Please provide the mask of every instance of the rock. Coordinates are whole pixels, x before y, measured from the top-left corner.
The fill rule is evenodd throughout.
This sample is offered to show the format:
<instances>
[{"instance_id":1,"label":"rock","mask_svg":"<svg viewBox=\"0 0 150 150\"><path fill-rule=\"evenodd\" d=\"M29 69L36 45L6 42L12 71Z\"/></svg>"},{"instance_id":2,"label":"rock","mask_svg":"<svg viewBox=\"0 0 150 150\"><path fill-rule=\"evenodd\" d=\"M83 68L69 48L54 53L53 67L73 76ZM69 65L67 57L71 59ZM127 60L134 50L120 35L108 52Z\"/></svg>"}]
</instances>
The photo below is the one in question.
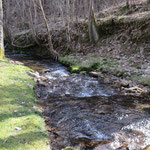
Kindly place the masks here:
<instances>
[{"instance_id":1,"label":"rock","mask_svg":"<svg viewBox=\"0 0 150 150\"><path fill-rule=\"evenodd\" d=\"M130 84L129 81L125 80L122 80L120 86L122 87L129 88Z\"/></svg>"},{"instance_id":2,"label":"rock","mask_svg":"<svg viewBox=\"0 0 150 150\"><path fill-rule=\"evenodd\" d=\"M21 131L23 129L19 127L15 127L16 132L17 131Z\"/></svg>"},{"instance_id":3,"label":"rock","mask_svg":"<svg viewBox=\"0 0 150 150\"><path fill-rule=\"evenodd\" d=\"M89 72L90 75L94 77L99 77L103 78L104 77L102 73L100 72Z\"/></svg>"},{"instance_id":4,"label":"rock","mask_svg":"<svg viewBox=\"0 0 150 150\"><path fill-rule=\"evenodd\" d=\"M37 84L41 86L46 86L44 87L48 86L48 83L41 81L43 80L38 79Z\"/></svg>"},{"instance_id":5,"label":"rock","mask_svg":"<svg viewBox=\"0 0 150 150\"><path fill-rule=\"evenodd\" d=\"M122 146L117 149L118 150L129 150L128 145L124 145Z\"/></svg>"},{"instance_id":6,"label":"rock","mask_svg":"<svg viewBox=\"0 0 150 150\"><path fill-rule=\"evenodd\" d=\"M29 76L37 78L41 78L40 77L38 72L32 73L34 72L26 72Z\"/></svg>"},{"instance_id":7,"label":"rock","mask_svg":"<svg viewBox=\"0 0 150 150\"><path fill-rule=\"evenodd\" d=\"M71 147L67 147L63 149L61 150L75 150Z\"/></svg>"},{"instance_id":8,"label":"rock","mask_svg":"<svg viewBox=\"0 0 150 150\"><path fill-rule=\"evenodd\" d=\"M49 80L45 77L41 76L40 79L45 82L45 81Z\"/></svg>"},{"instance_id":9,"label":"rock","mask_svg":"<svg viewBox=\"0 0 150 150\"><path fill-rule=\"evenodd\" d=\"M135 87L127 88L125 88L126 91L132 93L140 93L140 94L146 91L144 91L144 90L136 86Z\"/></svg>"},{"instance_id":10,"label":"rock","mask_svg":"<svg viewBox=\"0 0 150 150\"><path fill-rule=\"evenodd\" d=\"M142 150L150 150L150 145L149 145L147 146Z\"/></svg>"},{"instance_id":11,"label":"rock","mask_svg":"<svg viewBox=\"0 0 150 150\"><path fill-rule=\"evenodd\" d=\"M146 70L145 68L145 73L150 75L150 66L148 66Z\"/></svg>"},{"instance_id":12,"label":"rock","mask_svg":"<svg viewBox=\"0 0 150 150\"><path fill-rule=\"evenodd\" d=\"M94 148L94 150L114 150L109 143L107 144L100 145Z\"/></svg>"},{"instance_id":13,"label":"rock","mask_svg":"<svg viewBox=\"0 0 150 150\"><path fill-rule=\"evenodd\" d=\"M95 109L95 112L98 114L105 114L113 112L112 111L112 110L111 106L107 105L102 105L102 107L101 105L99 109Z\"/></svg>"},{"instance_id":14,"label":"rock","mask_svg":"<svg viewBox=\"0 0 150 150\"><path fill-rule=\"evenodd\" d=\"M37 98L40 98L42 96L38 93L36 94Z\"/></svg>"},{"instance_id":15,"label":"rock","mask_svg":"<svg viewBox=\"0 0 150 150\"><path fill-rule=\"evenodd\" d=\"M3 139L3 143L6 143L8 139L7 137L4 141Z\"/></svg>"},{"instance_id":16,"label":"rock","mask_svg":"<svg viewBox=\"0 0 150 150\"><path fill-rule=\"evenodd\" d=\"M51 72L49 69L46 69L43 71L44 73Z\"/></svg>"}]
</instances>

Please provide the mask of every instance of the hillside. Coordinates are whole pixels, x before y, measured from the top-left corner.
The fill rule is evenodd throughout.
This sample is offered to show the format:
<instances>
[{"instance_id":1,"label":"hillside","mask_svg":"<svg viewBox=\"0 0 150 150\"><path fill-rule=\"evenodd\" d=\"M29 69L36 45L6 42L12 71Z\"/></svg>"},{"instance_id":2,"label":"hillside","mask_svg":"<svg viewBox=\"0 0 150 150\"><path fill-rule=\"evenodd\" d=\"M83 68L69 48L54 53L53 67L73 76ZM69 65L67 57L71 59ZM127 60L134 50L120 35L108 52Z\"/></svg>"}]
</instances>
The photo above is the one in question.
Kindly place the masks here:
<instances>
[{"instance_id":1,"label":"hillside","mask_svg":"<svg viewBox=\"0 0 150 150\"><path fill-rule=\"evenodd\" d=\"M79 72L83 73L92 71L96 71L96 77L98 71L98 74L104 73L106 78L105 80L108 82L115 82L114 85L118 88L123 88L122 85L127 84L129 88L132 87L136 87L134 92L139 91L139 87L137 88L137 84L143 89L144 85L144 92L146 87L146 93L150 83L150 40L150 5L147 0L134 1L127 7L125 3L121 3L116 6L112 6L97 13L96 16L100 38L99 42L95 44L89 43L88 30L88 19L81 19L77 21L71 22L67 25L63 25L61 20L54 24L54 29L51 22L49 25L52 29L51 32L53 45L55 50L60 54L60 62L66 65L70 66L70 70L74 72ZM38 45L35 41L31 29L15 34L14 33L14 37L16 44L21 46L14 49L19 49L24 48L20 51L24 53L29 53L40 57L44 57L50 56L49 51L46 47L47 43L47 33L44 24L40 24L35 27L37 33ZM24 47L20 45L26 45ZM11 50L13 48L10 46Z\"/></svg>"},{"instance_id":2,"label":"hillside","mask_svg":"<svg viewBox=\"0 0 150 150\"><path fill-rule=\"evenodd\" d=\"M69 56L61 58L61 62L68 65L69 64L79 72L82 71L95 71L99 73L96 76L101 73L105 73L105 78L108 74L107 81L109 83L112 77L113 80L117 78L118 81L114 80L115 86L125 89L122 86L128 85L128 87L136 87L138 83L138 87L143 87L142 85L146 86L150 86L150 61L149 63L150 57L150 4L147 4L147 1L138 2L131 5L127 9L125 4L102 11L97 14L97 19L99 27L99 31L101 36L99 42L95 45L90 44L86 38L87 32L82 33L81 37L80 42L76 43L76 47L70 52ZM136 88L134 92L138 92L138 88Z\"/></svg>"}]
</instances>

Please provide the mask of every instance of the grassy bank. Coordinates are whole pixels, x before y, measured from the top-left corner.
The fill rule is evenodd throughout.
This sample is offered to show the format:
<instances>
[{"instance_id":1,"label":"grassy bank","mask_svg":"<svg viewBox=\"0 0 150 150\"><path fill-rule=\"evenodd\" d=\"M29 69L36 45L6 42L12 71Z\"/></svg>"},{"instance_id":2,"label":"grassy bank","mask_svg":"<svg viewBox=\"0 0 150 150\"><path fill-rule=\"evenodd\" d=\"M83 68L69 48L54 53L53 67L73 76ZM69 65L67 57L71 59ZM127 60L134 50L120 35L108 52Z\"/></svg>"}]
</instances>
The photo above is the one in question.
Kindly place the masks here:
<instances>
[{"instance_id":1,"label":"grassy bank","mask_svg":"<svg viewBox=\"0 0 150 150\"><path fill-rule=\"evenodd\" d=\"M64 65L68 66L71 73L89 73L91 71L99 71L97 72L101 71L103 73L108 73L110 72L112 67L117 66L117 60L112 60L106 57L102 57L100 58L95 56L87 57L89 56L82 57L82 60L81 57L75 58L76 57L66 56L64 57L62 57L59 59L60 63L64 64Z\"/></svg>"},{"instance_id":2,"label":"grassy bank","mask_svg":"<svg viewBox=\"0 0 150 150\"><path fill-rule=\"evenodd\" d=\"M30 70L31 71L30 69L21 65L17 65L11 64L7 61L0 61L0 150L48 150L49 148L49 140L47 130L46 132L44 121L41 116L40 111L40 107L37 106L36 101L35 94L33 89L34 85L34 82L32 78L28 76L25 72Z\"/></svg>"},{"instance_id":3,"label":"grassy bank","mask_svg":"<svg viewBox=\"0 0 150 150\"><path fill-rule=\"evenodd\" d=\"M144 86L150 87L150 77L148 76L143 76L144 72L141 72L145 70L141 68L138 67L140 66L135 65L131 67L130 68L130 63L131 62L127 63L128 60L123 63L123 61L121 61L121 57L117 59L113 59L106 56L104 57L88 55L83 57L69 56L62 57L59 59L60 63L61 63L69 67L69 71L72 73L78 73L82 74L92 72L90 71L98 72L109 75L113 75L114 77L118 77L118 79L125 79L130 80L138 84L140 84ZM136 64L136 61L135 62ZM127 65L124 65L125 64Z\"/></svg>"}]
</instances>

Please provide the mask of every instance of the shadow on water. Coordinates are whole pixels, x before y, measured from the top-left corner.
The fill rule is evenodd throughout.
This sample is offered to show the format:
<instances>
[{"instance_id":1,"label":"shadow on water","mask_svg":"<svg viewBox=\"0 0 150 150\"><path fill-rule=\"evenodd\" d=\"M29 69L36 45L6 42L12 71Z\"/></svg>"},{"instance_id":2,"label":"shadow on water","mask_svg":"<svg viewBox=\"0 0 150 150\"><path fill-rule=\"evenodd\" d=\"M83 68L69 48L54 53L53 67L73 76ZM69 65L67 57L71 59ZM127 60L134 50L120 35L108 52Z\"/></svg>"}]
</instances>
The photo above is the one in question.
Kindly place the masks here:
<instances>
[{"instance_id":1,"label":"shadow on water","mask_svg":"<svg viewBox=\"0 0 150 150\"><path fill-rule=\"evenodd\" d=\"M48 60L44 60L36 61L31 59L29 64L27 58L25 61L21 60L23 62L27 65L30 66L37 64L49 71L42 71L41 75L47 78L47 87L39 84L36 89L36 90L40 98L40 102L43 106L45 108L44 113L48 130L50 132L50 136L51 146L53 150L60 150L67 146L71 146L75 148L79 147L82 150L114 150L118 149L127 150L140 150L147 146L150 142L150 98L146 97L142 97L119 95L119 91L110 88L110 86L105 84L102 79L93 78L87 75L76 75L78 74L71 75L64 66L54 62Z\"/></svg>"},{"instance_id":2,"label":"shadow on water","mask_svg":"<svg viewBox=\"0 0 150 150\"><path fill-rule=\"evenodd\" d=\"M150 103L149 99L130 96L111 96L107 97L101 97L79 98L75 99L75 98L70 99L60 98L47 98L47 106L44 115L49 118L47 121L47 123L50 127L55 129L54 135L52 134L54 130L50 130L51 134L51 138L53 139L51 143L54 147L54 149L60 149L64 146L71 145L75 146L79 145L83 149L96 149L94 150L100 149L100 145L105 143L109 143L109 149L116 149L122 146L128 145L128 148L132 150L139 150L144 147L150 143L150 122L149 113L145 111L144 107L150 107ZM62 139L60 143L60 138ZM58 143L55 141L59 141Z\"/></svg>"}]
</instances>

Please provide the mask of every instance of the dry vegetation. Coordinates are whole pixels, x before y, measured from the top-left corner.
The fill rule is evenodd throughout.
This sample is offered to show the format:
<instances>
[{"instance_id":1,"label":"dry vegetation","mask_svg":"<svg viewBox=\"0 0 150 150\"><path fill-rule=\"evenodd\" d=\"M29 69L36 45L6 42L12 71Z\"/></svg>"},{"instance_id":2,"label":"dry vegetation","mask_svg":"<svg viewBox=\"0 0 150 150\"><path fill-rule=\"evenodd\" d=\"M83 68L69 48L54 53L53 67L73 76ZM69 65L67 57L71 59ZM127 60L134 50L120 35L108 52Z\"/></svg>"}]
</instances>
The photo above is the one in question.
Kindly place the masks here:
<instances>
[{"instance_id":1,"label":"dry vegetation","mask_svg":"<svg viewBox=\"0 0 150 150\"><path fill-rule=\"evenodd\" d=\"M129 0L130 7L127 9L125 0L94 0L94 9L98 21L100 36L100 40L98 48L103 54L108 53L112 56L112 53L121 53L120 46L122 50L131 48L125 52L130 53L134 49L138 49L137 51L144 54L148 47L150 33L149 30L149 17L150 11L147 0ZM88 31L88 21L89 1L85 0L78 0L74 1L68 0L43 0L42 3L49 27L52 38L52 42L55 50L62 56L71 53L76 53L81 52L85 55L91 51L98 51L97 47L93 47L89 42ZM19 1L15 0L10 2L5 1L4 5L5 9L4 13L5 23L4 27L5 31L5 38L6 42L13 46L20 48L26 48L39 55L47 56L48 52L43 50L48 46L48 36L47 32L37 0L30 0L26 1L22 0ZM144 48L143 50L141 45L144 40ZM115 51L109 50L111 49L115 49ZM117 43L120 41L121 45ZM107 47L103 46L107 44Z\"/></svg>"},{"instance_id":2,"label":"dry vegetation","mask_svg":"<svg viewBox=\"0 0 150 150\"><path fill-rule=\"evenodd\" d=\"M45 27L37 0L30 0L26 1L22 0L16 0L12 1L4 1L4 23L5 37L6 41L13 45L17 47L29 47L34 45L45 44L45 36L46 32L47 32ZM47 0L43 0L42 2L46 17L49 23L49 27L51 31L59 31L65 28L67 41L69 42L71 37L70 36L70 25L74 22L78 23L81 19L85 19L88 17L89 3L87 0L78 0L74 1L68 0L53 0L49 1ZM119 4L124 1L122 0L106 0L108 1L102 0L94 0L94 8L95 12L99 12L101 10L105 9L110 6L114 6ZM32 34L27 34L30 32Z\"/></svg>"}]
</instances>

